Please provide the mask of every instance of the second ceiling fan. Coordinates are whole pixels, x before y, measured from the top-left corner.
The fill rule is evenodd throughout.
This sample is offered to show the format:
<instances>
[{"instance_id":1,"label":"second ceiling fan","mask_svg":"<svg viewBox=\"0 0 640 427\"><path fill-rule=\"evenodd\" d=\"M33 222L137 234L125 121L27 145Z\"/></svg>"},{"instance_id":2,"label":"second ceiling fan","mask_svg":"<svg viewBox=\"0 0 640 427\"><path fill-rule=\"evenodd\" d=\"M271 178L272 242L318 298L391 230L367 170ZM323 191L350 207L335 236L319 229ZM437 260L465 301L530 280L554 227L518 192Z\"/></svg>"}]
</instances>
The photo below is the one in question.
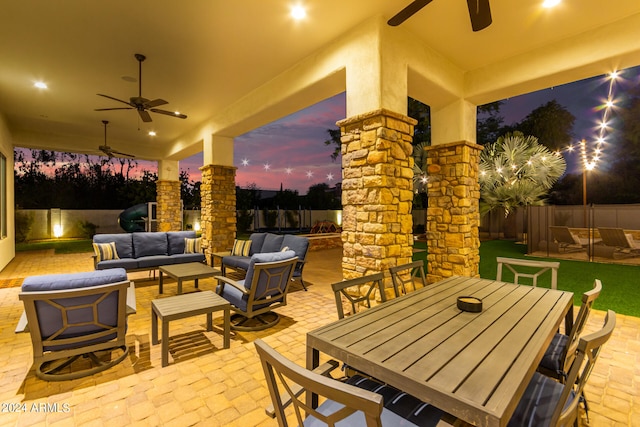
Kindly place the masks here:
<instances>
[{"instance_id":1,"label":"second ceiling fan","mask_svg":"<svg viewBox=\"0 0 640 427\"><path fill-rule=\"evenodd\" d=\"M134 54L139 63L139 77L138 81L139 85L139 91L138 96L132 97L127 101L103 94L96 94L99 96L114 100L129 106L127 107L105 108L95 109L95 111L124 110L129 109L133 109L137 110L139 115L143 122L151 122L152 120L149 111L186 120L187 116L178 112L175 112L154 108L161 105L168 104L168 102L162 99L158 99L150 100L143 97L141 93L142 83L142 62L147 58L141 54Z\"/></svg>"},{"instance_id":2,"label":"second ceiling fan","mask_svg":"<svg viewBox=\"0 0 640 427\"><path fill-rule=\"evenodd\" d=\"M469 13L473 31L479 31L489 26L492 22L489 0L467 0ZM433 0L415 0L394 16L388 21L388 25L393 26L399 25L408 19L428 4Z\"/></svg>"}]
</instances>

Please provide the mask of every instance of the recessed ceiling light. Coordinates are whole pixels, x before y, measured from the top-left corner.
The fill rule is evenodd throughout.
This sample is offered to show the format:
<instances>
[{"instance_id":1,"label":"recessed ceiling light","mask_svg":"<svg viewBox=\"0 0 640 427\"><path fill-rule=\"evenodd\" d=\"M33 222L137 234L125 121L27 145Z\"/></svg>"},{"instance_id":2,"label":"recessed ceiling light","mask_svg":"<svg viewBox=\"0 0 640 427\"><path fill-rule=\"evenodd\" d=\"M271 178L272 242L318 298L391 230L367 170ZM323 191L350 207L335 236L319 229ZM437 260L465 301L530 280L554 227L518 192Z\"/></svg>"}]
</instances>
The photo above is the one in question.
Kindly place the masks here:
<instances>
[{"instance_id":1,"label":"recessed ceiling light","mask_svg":"<svg viewBox=\"0 0 640 427\"><path fill-rule=\"evenodd\" d=\"M303 20L306 16L306 11L304 7L300 5L296 5L291 8L291 15L294 19L299 20Z\"/></svg>"},{"instance_id":2,"label":"recessed ceiling light","mask_svg":"<svg viewBox=\"0 0 640 427\"><path fill-rule=\"evenodd\" d=\"M180 115L180 112L179 111L175 111L174 113L176 116Z\"/></svg>"},{"instance_id":3,"label":"recessed ceiling light","mask_svg":"<svg viewBox=\"0 0 640 427\"><path fill-rule=\"evenodd\" d=\"M544 0L542 6L546 8L551 8L556 6L562 1L560 0Z\"/></svg>"},{"instance_id":4,"label":"recessed ceiling light","mask_svg":"<svg viewBox=\"0 0 640 427\"><path fill-rule=\"evenodd\" d=\"M150 136L156 136L156 132L154 131L149 131L148 134Z\"/></svg>"},{"instance_id":5,"label":"recessed ceiling light","mask_svg":"<svg viewBox=\"0 0 640 427\"><path fill-rule=\"evenodd\" d=\"M46 89L48 88L47 84L41 81L38 81L34 83L34 87L41 89Z\"/></svg>"}]
</instances>

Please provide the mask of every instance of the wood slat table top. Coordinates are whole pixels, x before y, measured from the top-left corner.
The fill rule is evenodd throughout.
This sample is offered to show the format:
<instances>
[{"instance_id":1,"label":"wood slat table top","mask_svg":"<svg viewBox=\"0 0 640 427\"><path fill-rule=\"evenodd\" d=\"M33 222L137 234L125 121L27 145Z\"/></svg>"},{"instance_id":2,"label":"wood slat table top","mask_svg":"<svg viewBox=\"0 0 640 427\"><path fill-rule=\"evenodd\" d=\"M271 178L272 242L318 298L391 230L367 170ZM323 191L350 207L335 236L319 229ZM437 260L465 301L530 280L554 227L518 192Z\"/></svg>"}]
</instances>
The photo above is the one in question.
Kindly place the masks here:
<instances>
[{"instance_id":1,"label":"wood slat table top","mask_svg":"<svg viewBox=\"0 0 640 427\"><path fill-rule=\"evenodd\" d=\"M230 303L222 297L211 291L203 291L152 300L152 306L154 311L162 318L170 320L186 317L201 313L211 312L229 307Z\"/></svg>"},{"instance_id":2,"label":"wood slat table top","mask_svg":"<svg viewBox=\"0 0 640 427\"><path fill-rule=\"evenodd\" d=\"M161 266L158 269L165 274L175 279L188 280L192 280L198 278L202 278L211 277L217 274L220 274L220 270L199 262L194 262L190 263L177 264Z\"/></svg>"},{"instance_id":3,"label":"wood slat table top","mask_svg":"<svg viewBox=\"0 0 640 427\"><path fill-rule=\"evenodd\" d=\"M310 332L307 337L308 353L316 350L327 354L438 407L472 424L487 426L505 426L508 421L554 334L567 313L572 309L573 293L519 285L478 278L453 277ZM482 298L484 310L480 313L461 312L456 305L456 298L463 295Z\"/></svg>"}]
</instances>

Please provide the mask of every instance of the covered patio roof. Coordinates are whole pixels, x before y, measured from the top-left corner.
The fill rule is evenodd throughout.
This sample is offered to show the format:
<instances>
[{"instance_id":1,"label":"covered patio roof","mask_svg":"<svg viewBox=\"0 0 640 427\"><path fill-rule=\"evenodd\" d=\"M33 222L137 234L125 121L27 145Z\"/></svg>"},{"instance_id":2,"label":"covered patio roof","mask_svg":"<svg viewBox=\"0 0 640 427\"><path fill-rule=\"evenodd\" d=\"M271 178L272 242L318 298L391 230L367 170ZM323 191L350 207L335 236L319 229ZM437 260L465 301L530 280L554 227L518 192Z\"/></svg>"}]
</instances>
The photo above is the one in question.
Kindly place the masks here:
<instances>
[{"instance_id":1,"label":"covered patio roof","mask_svg":"<svg viewBox=\"0 0 640 427\"><path fill-rule=\"evenodd\" d=\"M231 2L196 0L185 2L143 0L98 2L33 0L28 2L6 2L0 20L0 113L4 116L14 146L94 153L103 140L101 120L110 120L109 146L147 160L179 160L200 151L207 135L233 137L347 90L347 117L382 107L401 112L407 94L439 110L460 99L476 105L640 64L640 2L624 0L595 0L565 1L554 9L542 9L540 0L519 1L491 0L492 25L478 33L472 31L464 0L435 0L398 27L390 27L385 22L408 4L411 0L330 0L298 2L307 8L307 18L296 22L288 15L294 1L235 0ZM148 99L162 98L170 102L162 108L184 112L189 118L181 120L152 113L153 123L143 123L134 110L97 112L93 109L124 106L95 94L100 93L126 100L138 94L136 52L148 56L143 65L142 95ZM352 80L368 74L380 77L381 87L350 91ZM435 131L434 143L451 142L446 133ZM45 81L49 87L45 92L32 87L35 80ZM157 137L148 137L147 130L156 130Z\"/></svg>"}]
</instances>

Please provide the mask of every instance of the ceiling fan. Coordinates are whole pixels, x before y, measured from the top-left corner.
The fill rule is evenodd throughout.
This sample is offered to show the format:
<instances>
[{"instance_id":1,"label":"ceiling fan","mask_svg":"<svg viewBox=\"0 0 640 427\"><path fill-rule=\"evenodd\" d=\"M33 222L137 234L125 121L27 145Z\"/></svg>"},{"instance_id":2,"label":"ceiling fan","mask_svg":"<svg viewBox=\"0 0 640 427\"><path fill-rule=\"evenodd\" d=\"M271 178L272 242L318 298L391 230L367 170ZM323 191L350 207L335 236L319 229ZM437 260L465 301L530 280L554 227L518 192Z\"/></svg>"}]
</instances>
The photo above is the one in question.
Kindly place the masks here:
<instances>
[{"instance_id":1,"label":"ceiling fan","mask_svg":"<svg viewBox=\"0 0 640 427\"><path fill-rule=\"evenodd\" d=\"M134 158L134 155L121 152L114 150L109 146L107 144L107 125L109 122L105 120L101 120L104 125L104 145L99 145L99 150L106 154L109 158L116 157L123 157Z\"/></svg>"},{"instance_id":2,"label":"ceiling fan","mask_svg":"<svg viewBox=\"0 0 640 427\"><path fill-rule=\"evenodd\" d=\"M467 0L467 1L472 28L474 32L479 31L489 26L492 22L489 0ZM419 11L433 0L415 0L388 21L388 25L393 26L399 25Z\"/></svg>"},{"instance_id":3,"label":"ceiling fan","mask_svg":"<svg viewBox=\"0 0 640 427\"><path fill-rule=\"evenodd\" d=\"M126 104L128 107L107 108L95 109L95 111L121 110L132 109L136 109L143 122L151 122L152 120L148 111L182 119L186 119L187 116L178 112L175 112L154 108L161 105L168 104L168 102L162 99L158 99L150 100L143 97L141 93L142 81L142 62L147 58L141 54L134 54L139 63L139 77L138 81L139 85L139 94L135 97L131 97L128 102L114 97L103 94L97 94L97 95Z\"/></svg>"}]
</instances>

